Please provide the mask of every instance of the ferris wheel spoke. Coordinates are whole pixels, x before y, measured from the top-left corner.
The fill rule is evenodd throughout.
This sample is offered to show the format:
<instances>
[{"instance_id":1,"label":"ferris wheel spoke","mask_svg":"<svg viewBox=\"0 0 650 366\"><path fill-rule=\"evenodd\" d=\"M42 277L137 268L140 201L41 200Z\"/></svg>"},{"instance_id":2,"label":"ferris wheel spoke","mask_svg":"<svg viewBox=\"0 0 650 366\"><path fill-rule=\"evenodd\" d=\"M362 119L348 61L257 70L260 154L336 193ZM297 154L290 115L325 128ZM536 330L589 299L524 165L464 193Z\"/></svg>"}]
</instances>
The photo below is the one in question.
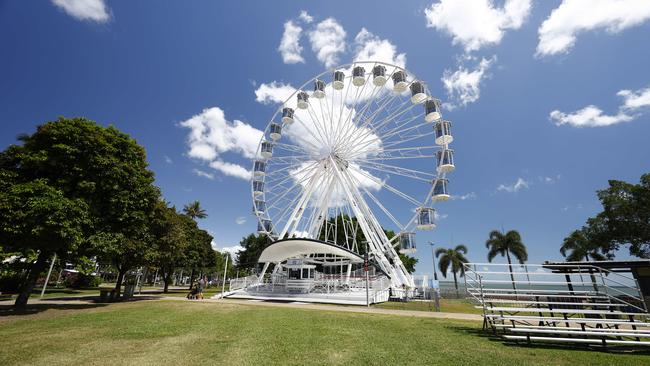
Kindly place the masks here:
<instances>
[{"instance_id":1,"label":"ferris wheel spoke","mask_svg":"<svg viewBox=\"0 0 650 366\"><path fill-rule=\"evenodd\" d=\"M360 166L371 167L377 170L389 173L413 174L413 178L419 178L424 179L430 181L437 176L434 174L423 172L415 169L411 169L389 164L384 163L376 161L359 161Z\"/></svg>"},{"instance_id":2,"label":"ferris wheel spoke","mask_svg":"<svg viewBox=\"0 0 650 366\"><path fill-rule=\"evenodd\" d=\"M380 180L363 170L359 169L359 172L375 182L379 184L384 188L409 202L414 205L419 206L421 202L407 194L402 192L384 181Z\"/></svg>"},{"instance_id":3,"label":"ferris wheel spoke","mask_svg":"<svg viewBox=\"0 0 650 366\"><path fill-rule=\"evenodd\" d=\"M304 154L309 155L312 153L303 147L299 145L287 144L285 143L275 142L274 145L275 148L279 148L283 150L292 152L296 153L300 153Z\"/></svg>"},{"instance_id":4,"label":"ferris wheel spoke","mask_svg":"<svg viewBox=\"0 0 650 366\"><path fill-rule=\"evenodd\" d=\"M303 122L301 118L300 118L296 115L294 115L294 120L295 120L302 125L305 129L314 139L321 147L325 144L325 140L321 136L320 138L315 135L312 131L312 128L310 128ZM313 151L318 151L319 147L308 140L303 138L299 141L304 142L302 141L309 143L315 150ZM314 126L316 125L314 122ZM318 128L317 131L318 133Z\"/></svg>"},{"instance_id":5,"label":"ferris wheel spoke","mask_svg":"<svg viewBox=\"0 0 650 366\"><path fill-rule=\"evenodd\" d=\"M395 146L415 140L430 136L434 134L433 129L432 131L423 133L406 138L386 144L385 143L384 147L391 147Z\"/></svg>"},{"instance_id":6,"label":"ferris wheel spoke","mask_svg":"<svg viewBox=\"0 0 650 366\"><path fill-rule=\"evenodd\" d=\"M386 215L390 219L395 223L400 230L404 227L385 207L369 190L362 185L360 183L354 176L350 174L350 179L354 181L357 185L357 186L361 187L365 194L372 199L375 203Z\"/></svg>"}]
</instances>

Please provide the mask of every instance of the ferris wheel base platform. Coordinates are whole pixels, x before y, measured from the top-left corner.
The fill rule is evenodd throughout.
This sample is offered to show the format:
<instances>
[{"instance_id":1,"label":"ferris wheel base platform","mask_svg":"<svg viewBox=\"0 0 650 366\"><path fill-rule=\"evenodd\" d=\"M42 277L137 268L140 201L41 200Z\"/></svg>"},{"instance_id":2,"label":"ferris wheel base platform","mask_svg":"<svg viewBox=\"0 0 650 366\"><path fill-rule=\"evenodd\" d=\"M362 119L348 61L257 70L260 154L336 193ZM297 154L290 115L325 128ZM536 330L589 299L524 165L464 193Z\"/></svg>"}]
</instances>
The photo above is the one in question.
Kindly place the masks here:
<instances>
[{"instance_id":1,"label":"ferris wheel base platform","mask_svg":"<svg viewBox=\"0 0 650 366\"><path fill-rule=\"evenodd\" d=\"M366 291L353 291L338 293L302 293L298 294L280 293L264 293L252 291L239 290L225 294L224 298L243 299L266 301L291 302L320 303L329 304L356 305L367 306ZM387 289L382 291L370 292L368 299L370 304L388 301L389 293Z\"/></svg>"}]
</instances>

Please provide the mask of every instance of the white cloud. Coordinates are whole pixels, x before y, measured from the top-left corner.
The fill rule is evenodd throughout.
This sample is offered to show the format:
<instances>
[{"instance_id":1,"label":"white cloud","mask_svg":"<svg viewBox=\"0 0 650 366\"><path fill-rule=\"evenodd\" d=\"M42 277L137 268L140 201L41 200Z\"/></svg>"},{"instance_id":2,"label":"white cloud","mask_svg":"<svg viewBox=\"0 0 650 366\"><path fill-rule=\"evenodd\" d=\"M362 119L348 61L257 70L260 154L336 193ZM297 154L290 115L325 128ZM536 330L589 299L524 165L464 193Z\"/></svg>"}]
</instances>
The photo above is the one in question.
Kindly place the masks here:
<instances>
[{"instance_id":1,"label":"white cloud","mask_svg":"<svg viewBox=\"0 0 650 366\"><path fill-rule=\"evenodd\" d=\"M403 53L397 55L396 46L386 39L382 39L370 32L366 28L362 28L355 38L356 54L353 61L377 61L389 63L404 68L406 65L406 55Z\"/></svg>"},{"instance_id":2,"label":"white cloud","mask_svg":"<svg viewBox=\"0 0 650 366\"><path fill-rule=\"evenodd\" d=\"M217 243L214 241L212 243L212 248L222 253L228 253L235 262L237 262L238 258L238 254L239 252L244 250L243 246L237 245L219 248ZM229 266L232 264L230 263L227 265Z\"/></svg>"},{"instance_id":3,"label":"white cloud","mask_svg":"<svg viewBox=\"0 0 650 366\"><path fill-rule=\"evenodd\" d=\"M299 42L302 31L302 27L296 25L291 19L284 24L284 31L278 50L282 56L283 62L287 64L304 63L304 59L301 55L303 48Z\"/></svg>"},{"instance_id":4,"label":"white cloud","mask_svg":"<svg viewBox=\"0 0 650 366\"><path fill-rule=\"evenodd\" d=\"M448 218L448 214L440 214L436 211L434 211L434 220L437 221L442 220Z\"/></svg>"},{"instance_id":5,"label":"white cloud","mask_svg":"<svg viewBox=\"0 0 650 366\"><path fill-rule=\"evenodd\" d=\"M467 52L475 51L485 46L499 44L506 30L520 28L530 13L531 5L531 0L506 0L503 7L496 7L492 0L441 0L425 10L425 15L427 22L427 26L451 35L453 44L461 44Z\"/></svg>"},{"instance_id":6,"label":"white cloud","mask_svg":"<svg viewBox=\"0 0 650 366\"><path fill-rule=\"evenodd\" d=\"M563 0L561 4L555 9L551 13L538 29L539 41L536 54L541 57L561 53L566 53L574 46L578 33L599 29L604 29L610 33L617 33L642 23L650 18L650 0Z\"/></svg>"},{"instance_id":7,"label":"white cloud","mask_svg":"<svg viewBox=\"0 0 650 366\"><path fill-rule=\"evenodd\" d=\"M346 33L342 26L333 18L327 18L318 24L315 29L308 33L313 52L315 52L318 60L324 63L326 67L331 67L336 65L339 60L339 54L345 51L345 41Z\"/></svg>"},{"instance_id":8,"label":"white cloud","mask_svg":"<svg viewBox=\"0 0 650 366\"><path fill-rule=\"evenodd\" d=\"M542 176L538 177L540 182L547 184L553 184L557 182L561 179L561 174L557 174L556 176Z\"/></svg>"},{"instance_id":9,"label":"white cloud","mask_svg":"<svg viewBox=\"0 0 650 366\"><path fill-rule=\"evenodd\" d=\"M165 155L164 158L165 162L168 164L173 164L173 162L171 158L169 156Z\"/></svg>"},{"instance_id":10,"label":"white cloud","mask_svg":"<svg viewBox=\"0 0 650 366\"><path fill-rule=\"evenodd\" d=\"M497 191L503 191L511 193L515 193L523 189L528 189L531 183L527 181L520 177L519 177L515 183L508 185L502 184L497 187Z\"/></svg>"},{"instance_id":11,"label":"white cloud","mask_svg":"<svg viewBox=\"0 0 650 366\"><path fill-rule=\"evenodd\" d=\"M268 84L262 83L255 91L256 101L263 104L282 103L286 101L296 90L296 89L289 84L285 84L281 82L274 81Z\"/></svg>"},{"instance_id":12,"label":"white cloud","mask_svg":"<svg viewBox=\"0 0 650 366\"><path fill-rule=\"evenodd\" d=\"M61 9L69 15L79 20L86 21L93 21L99 23L104 23L110 21L110 15L109 10L104 1L105 0L52 0L53 4Z\"/></svg>"},{"instance_id":13,"label":"white cloud","mask_svg":"<svg viewBox=\"0 0 650 366\"><path fill-rule=\"evenodd\" d=\"M204 109L200 114L194 116L187 120L181 122L180 126L191 129L188 139L189 150L188 155L193 158L209 161L216 159L221 154L227 152L234 152L242 154L245 158L251 158L255 157L258 144L263 134L263 132L239 120L230 121L226 120L223 110L217 107Z\"/></svg>"},{"instance_id":14,"label":"white cloud","mask_svg":"<svg viewBox=\"0 0 650 366\"><path fill-rule=\"evenodd\" d=\"M590 105L572 113L565 113L558 110L553 110L548 117L558 126L566 124L576 127L599 127L612 125L624 122L632 121L640 115L637 111L646 107L650 106L650 88L646 88L635 91L627 90L618 91L617 95L624 98L623 104L619 106L618 112L613 115L606 114L598 107L594 105Z\"/></svg>"},{"instance_id":15,"label":"white cloud","mask_svg":"<svg viewBox=\"0 0 650 366\"><path fill-rule=\"evenodd\" d=\"M209 164L212 168L221 172L226 175L238 178L245 180L250 180L252 176L250 171L240 165L219 160L214 160Z\"/></svg>"},{"instance_id":16,"label":"white cloud","mask_svg":"<svg viewBox=\"0 0 650 366\"><path fill-rule=\"evenodd\" d=\"M462 65L455 71L445 70L442 78L441 78L450 100L447 107L452 109L458 106L465 106L470 103L476 102L480 96L480 83L488 76L487 72L496 60L496 56L489 59L482 58L480 62L475 69L469 70Z\"/></svg>"},{"instance_id":17,"label":"white cloud","mask_svg":"<svg viewBox=\"0 0 650 366\"><path fill-rule=\"evenodd\" d=\"M235 223L238 225L243 225L247 221L246 217L242 216L235 218Z\"/></svg>"},{"instance_id":18,"label":"white cloud","mask_svg":"<svg viewBox=\"0 0 650 366\"><path fill-rule=\"evenodd\" d=\"M307 11L303 10L300 12L299 19L308 24L313 22L314 19Z\"/></svg>"},{"instance_id":19,"label":"white cloud","mask_svg":"<svg viewBox=\"0 0 650 366\"><path fill-rule=\"evenodd\" d=\"M203 177L212 180L214 179L214 175L212 174L199 169L194 168L193 171L194 174L200 177Z\"/></svg>"},{"instance_id":20,"label":"white cloud","mask_svg":"<svg viewBox=\"0 0 650 366\"><path fill-rule=\"evenodd\" d=\"M469 193L462 195L453 195L451 198L454 200L473 200L477 198L477 194L474 192L469 192Z\"/></svg>"},{"instance_id":21,"label":"white cloud","mask_svg":"<svg viewBox=\"0 0 650 366\"><path fill-rule=\"evenodd\" d=\"M650 106L650 88L646 88L644 89L640 89L636 91L626 90L622 90L617 93L618 96L622 96L624 99L624 103L622 108L626 110L634 110Z\"/></svg>"}]
</instances>

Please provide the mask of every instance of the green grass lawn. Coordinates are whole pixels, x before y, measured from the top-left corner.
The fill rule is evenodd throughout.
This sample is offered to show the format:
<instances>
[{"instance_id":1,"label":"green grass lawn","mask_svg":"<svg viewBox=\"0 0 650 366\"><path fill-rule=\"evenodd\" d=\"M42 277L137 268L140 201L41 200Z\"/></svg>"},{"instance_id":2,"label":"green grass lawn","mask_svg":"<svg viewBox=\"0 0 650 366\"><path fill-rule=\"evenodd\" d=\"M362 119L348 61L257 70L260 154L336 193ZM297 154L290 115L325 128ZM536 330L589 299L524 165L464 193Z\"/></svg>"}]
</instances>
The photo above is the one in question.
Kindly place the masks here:
<instances>
[{"instance_id":1,"label":"green grass lawn","mask_svg":"<svg viewBox=\"0 0 650 366\"><path fill-rule=\"evenodd\" d=\"M165 301L140 301L102 306L84 305L82 309L63 310L47 309L32 315L9 315L0 311L0 365L32 364L45 365L128 364L133 365L200 365L204 364L227 365L399 365L429 365L440 363L447 365L522 365L529 364L552 365L633 365L650 364L650 356L561 348L516 346L493 339L480 332L481 322L333 312L220 303Z\"/></svg>"},{"instance_id":2,"label":"green grass lawn","mask_svg":"<svg viewBox=\"0 0 650 366\"><path fill-rule=\"evenodd\" d=\"M474 307L475 305L471 301L463 299L440 299L440 311L444 312L478 314L482 314L482 310ZM428 301L410 301L408 302L387 302L374 305L372 306L378 308L401 310L420 311L434 311L435 308L433 303Z\"/></svg>"}]
</instances>

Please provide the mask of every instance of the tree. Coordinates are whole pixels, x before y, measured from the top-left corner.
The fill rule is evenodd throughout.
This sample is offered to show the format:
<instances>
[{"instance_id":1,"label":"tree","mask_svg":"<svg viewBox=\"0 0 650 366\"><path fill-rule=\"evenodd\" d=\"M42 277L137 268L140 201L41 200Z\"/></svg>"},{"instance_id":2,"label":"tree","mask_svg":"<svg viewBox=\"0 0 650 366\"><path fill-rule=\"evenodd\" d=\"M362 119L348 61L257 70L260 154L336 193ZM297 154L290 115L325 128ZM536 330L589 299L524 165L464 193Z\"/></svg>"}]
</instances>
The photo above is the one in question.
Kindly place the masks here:
<instances>
[{"instance_id":1,"label":"tree","mask_svg":"<svg viewBox=\"0 0 650 366\"><path fill-rule=\"evenodd\" d=\"M154 261L159 268L164 282L164 287L163 292L167 293L175 269L183 264L186 259L186 250L188 246L187 232L185 227L186 223L182 219L183 215L179 215L176 211L174 207L168 207L166 203L161 201L156 206L153 219L151 223L151 233L155 250L155 257Z\"/></svg>"},{"instance_id":2,"label":"tree","mask_svg":"<svg viewBox=\"0 0 650 366\"><path fill-rule=\"evenodd\" d=\"M243 237L239 244L244 248L236 254L238 255L237 267L241 269L252 269L257 267L258 260L263 250L272 243L271 239L265 235L257 235L251 234L246 237Z\"/></svg>"},{"instance_id":3,"label":"tree","mask_svg":"<svg viewBox=\"0 0 650 366\"><path fill-rule=\"evenodd\" d=\"M213 238L207 231L200 229L195 221L188 215L180 215L180 219L183 223L184 236L186 241L185 256L183 267L187 268L191 270L190 281L190 288L193 285L196 273L208 268L215 269L217 262L214 252L211 245Z\"/></svg>"},{"instance_id":4,"label":"tree","mask_svg":"<svg viewBox=\"0 0 650 366\"><path fill-rule=\"evenodd\" d=\"M160 194L158 189L153 185L154 175L148 168L144 148L129 136L112 126L104 127L84 118L61 119L38 126L34 134L20 136L21 145L11 145L2 155L0 169L12 177L12 184L20 184L42 179L55 190L60 191L63 197L70 200L83 200L86 204L91 225L85 226L86 245L76 248L80 255L97 255L102 260L113 262L119 272L116 289L119 293L124 275L135 266L141 264L146 258L149 247L148 232L148 220Z\"/></svg>"},{"instance_id":5,"label":"tree","mask_svg":"<svg viewBox=\"0 0 650 366\"><path fill-rule=\"evenodd\" d=\"M20 308L25 306L37 280L46 267L47 261L56 253L61 254L80 246L84 241L83 231L91 224L88 215L88 206L83 200L66 198L61 191L49 185L46 179L38 179L31 182L12 184L8 187L3 185L0 191L0 244L5 248L16 250L24 253L31 250L38 252L37 258L29 270L26 278L20 287L18 296L15 302L15 306Z\"/></svg>"},{"instance_id":6,"label":"tree","mask_svg":"<svg viewBox=\"0 0 650 366\"><path fill-rule=\"evenodd\" d=\"M198 201L194 201L184 206L183 211L185 214L194 220L198 218L199 219L203 219L207 217L208 216L206 212L203 208L200 207L200 202Z\"/></svg>"},{"instance_id":7,"label":"tree","mask_svg":"<svg viewBox=\"0 0 650 366\"><path fill-rule=\"evenodd\" d=\"M580 261L584 260L587 261L591 260L600 261L613 258L612 253L605 253L602 247L592 241L590 241L584 229L573 231L569 236L565 238L560 249L562 256L566 258L567 261Z\"/></svg>"},{"instance_id":8,"label":"tree","mask_svg":"<svg viewBox=\"0 0 650 366\"><path fill-rule=\"evenodd\" d=\"M504 234L498 230L494 230L489 233L489 238L486 242L486 246L489 250L487 258L490 263L498 255L504 256L507 258L509 270L513 288L516 290L515 280L513 272L511 254L522 264L528 259L525 245L522 241L521 236L516 230L511 230Z\"/></svg>"},{"instance_id":9,"label":"tree","mask_svg":"<svg viewBox=\"0 0 650 366\"><path fill-rule=\"evenodd\" d=\"M458 297L459 295L457 280L457 273L459 273L460 277L464 276L464 263L469 262L465 256L468 251L467 247L462 244L452 248L438 248L435 252L436 259L440 256L438 266L442 274L445 278L450 267L453 274L454 282L457 295Z\"/></svg>"},{"instance_id":10,"label":"tree","mask_svg":"<svg viewBox=\"0 0 650 366\"><path fill-rule=\"evenodd\" d=\"M629 254L642 258L650 258L650 172L641 176L639 184L633 184L622 181L614 180L609 181L609 187L597 192L598 197L603 207L603 211L594 217L588 219L585 229L588 239L598 245L604 253L615 251L622 245L629 245Z\"/></svg>"}]
</instances>

